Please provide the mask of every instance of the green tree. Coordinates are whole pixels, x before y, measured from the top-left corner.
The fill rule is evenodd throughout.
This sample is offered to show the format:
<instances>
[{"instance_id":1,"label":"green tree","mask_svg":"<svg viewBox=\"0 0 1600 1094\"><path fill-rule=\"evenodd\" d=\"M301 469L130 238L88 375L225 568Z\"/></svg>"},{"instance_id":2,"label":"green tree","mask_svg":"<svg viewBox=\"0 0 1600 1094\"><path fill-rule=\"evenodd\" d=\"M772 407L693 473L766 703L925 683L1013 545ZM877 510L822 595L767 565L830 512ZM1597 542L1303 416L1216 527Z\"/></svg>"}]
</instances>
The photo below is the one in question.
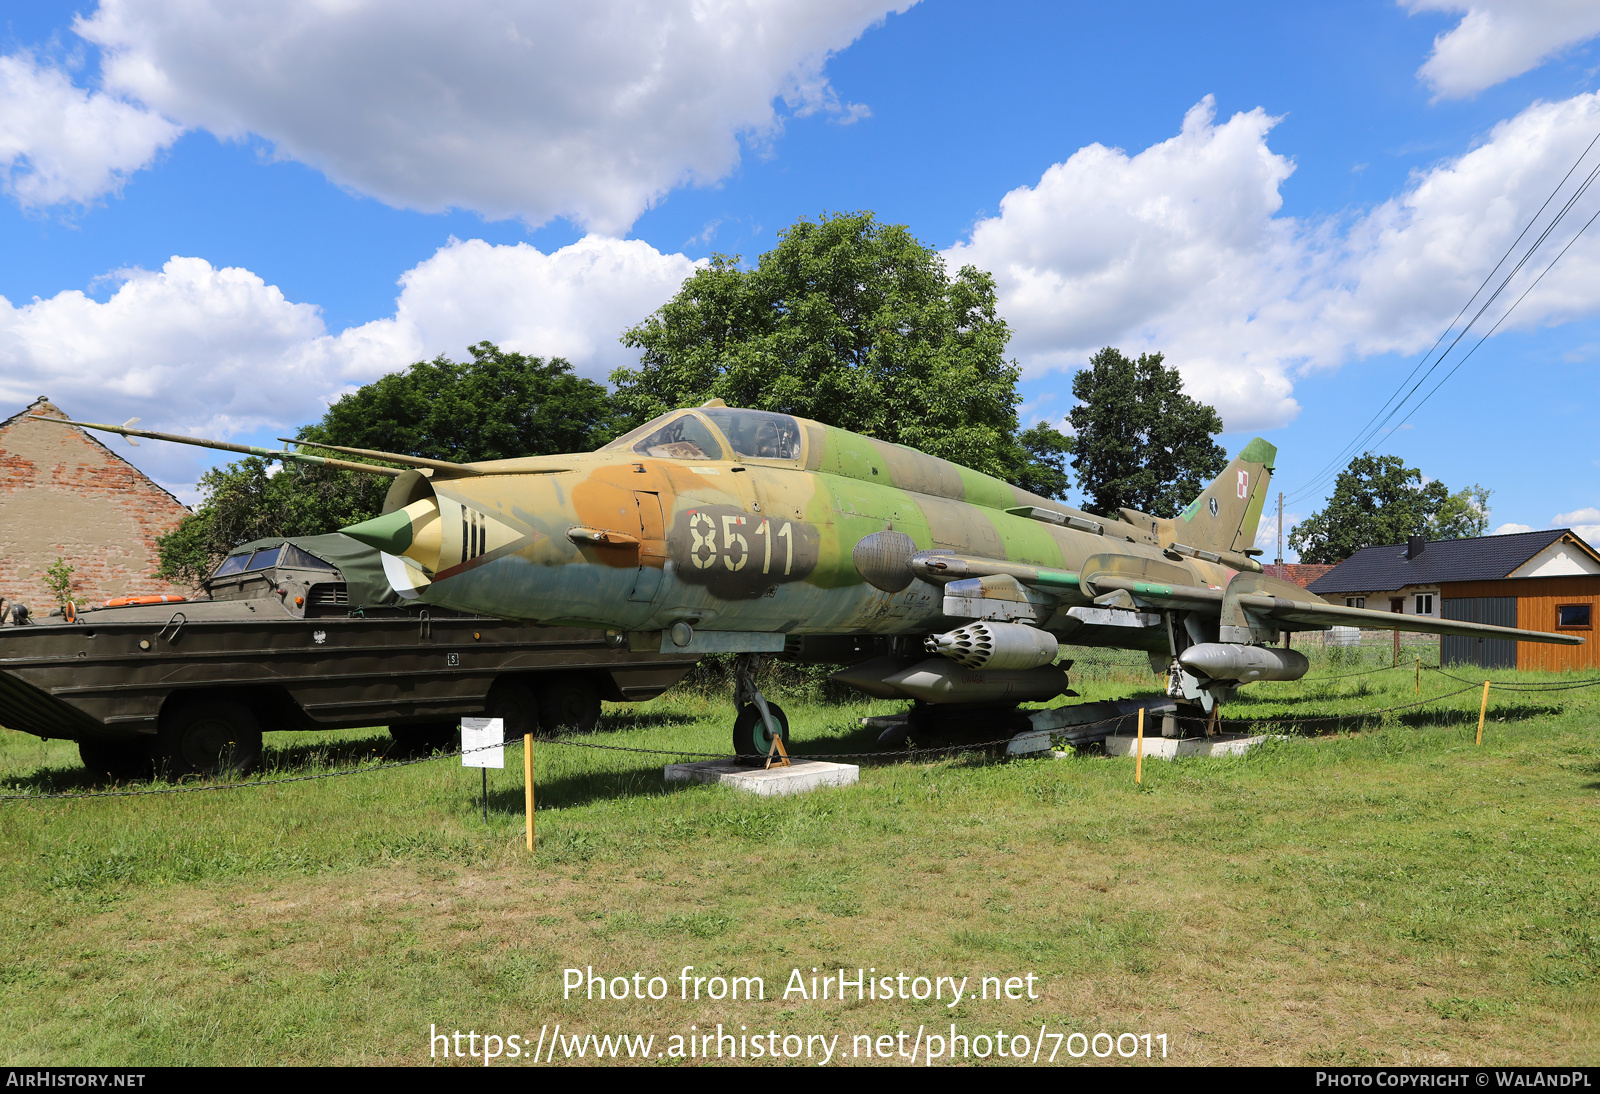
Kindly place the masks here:
<instances>
[{"instance_id":1,"label":"green tree","mask_svg":"<svg viewBox=\"0 0 1600 1094\"><path fill-rule=\"evenodd\" d=\"M1420 469L1406 467L1400 456L1380 456L1369 452L1356 457L1338 477L1326 508L1297 524L1287 539L1305 563L1338 563L1364 547L1404 543L1412 534L1433 538L1453 538L1486 530L1488 491L1476 485L1453 496L1439 480L1423 483Z\"/></svg>"},{"instance_id":2,"label":"green tree","mask_svg":"<svg viewBox=\"0 0 1600 1094\"><path fill-rule=\"evenodd\" d=\"M602 384L573 375L572 366L562 358L545 359L502 350L486 340L470 347L471 362L454 362L443 355L373 381L335 401L318 424L302 427L295 436L303 440L463 462L591 450L617 433L611 400Z\"/></svg>"},{"instance_id":3,"label":"green tree","mask_svg":"<svg viewBox=\"0 0 1600 1094\"><path fill-rule=\"evenodd\" d=\"M205 500L171 532L158 540L159 562L156 577L197 586L238 543L274 536L300 536L326 533L379 514L390 479L322 467L285 466L270 474L267 459L251 457L205 472L198 483Z\"/></svg>"},{"instance_id":4,"label":"green tree","mask_svg":"<svg viewBox=\"0 0 1600 1094\"><path fill-rule=\"evenodd\" d=\"M950 277L940 256L899 225L878 224L869 211L802 219L781 233L776 247L761 256L753 270L740 268L738 256L718 255L688 280L673 298L622 337L625 345L642 350L640 367L613 372L617 405L635 424L674 408L720 398L730 405L792 413L921 450L1013 481L1027 473L1050 485L1049 464L1032 471L1034 459L1017 437L1018 367L1003 357L1010 329L996 311L992 277L968 265ZM1041 434L1033 440L1048 457L1052 439Z\"/></svg>"},{"instance_id":5,"label":"green tree","mask_svg":"<svg viewBox=\"0 0 1600 1094\"><path fill-rule=\"evenodd\" d=\"M56 600L59 608L64 612L69 604L78 607L84 606L88 601L74 595L72 587L75 568L58 555L57 560L45 569L44 576L45 584Z\"/></svg>"},{"instance_id":6,"label":"green tree","mask_svg":"<svg viewBox=\"0 0 1600 1094\"><path fill-rule=\"evenodd\" d=\"M1489 501L1492 491L1478 483L1449 495L1433 516L1427 534L1429 539L1442 540L1486 536L1489 529Z\"/></svg>"},{"instance_id":7,"label":"green tree","mask_svg":"<svg viewBox=\"0 0 1600 1094\"><path fill-rule=\"evenodd\" d=\"M1143 354L1135 362L1109 346L1092 356L1089 368L1078 371L1073 380L1073 394L1080 404L1068 413L1075 435L1073 466L1090 510L1111 516L1124 507L1161 517L1174 516L1228 465L1226 451L1212 439L1224 426L1216 410L1185 395L1178 369L1165 367L1162 354Z\"/></svg>"},{"instance_id":8,"label":"green tree","mask_svg":"<svg viewBox=\"0 0 1600 1094\"><path fill-rule=\"evenodd\" d=\"M323 443L465 462L594 449L617 430L604 386L573 375L569 362L506 352L484 341L469 348L473 360L461 364L441 356L384 377L338 399L319 422L299 428L295 436L307 444ZM323 467L284 466L269 474L269 461L253 457L206 472L199 484L205 501L159 542L158 577L197 585L236 544L259 538L323 534L379 514L389 479Z\"/></svg>"},{"instance_id":9,"label":"green tree","mask_svg":"<svg viewBox=\"0 0 1600 1094\"><path fill-rule=\"evenodd\" d=\"M1071 480L1066 468L1068 458L1074 450L1074 440L1046 423L1041 422L1021 433L1018 438L1024 457L1021 467L1008 476L1009 481L1022 488L1043 497L1060 499L1066 496Z\"/></svg>"}]
</instances>

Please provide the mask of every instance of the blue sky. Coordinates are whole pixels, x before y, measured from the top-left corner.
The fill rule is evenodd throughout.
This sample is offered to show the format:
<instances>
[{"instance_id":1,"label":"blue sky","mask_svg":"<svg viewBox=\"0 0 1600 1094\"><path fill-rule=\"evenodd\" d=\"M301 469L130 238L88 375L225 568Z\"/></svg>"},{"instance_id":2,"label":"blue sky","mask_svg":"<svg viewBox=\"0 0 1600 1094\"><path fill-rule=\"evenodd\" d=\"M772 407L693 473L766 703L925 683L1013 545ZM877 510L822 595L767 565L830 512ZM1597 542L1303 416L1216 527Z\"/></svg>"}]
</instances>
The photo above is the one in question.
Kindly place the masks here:
<instances>
[{"instance_id":1,"label":"blue sky","mask_svg":"<svg viewBox=\"0 0 1600 1094\"><path fill-rule=\"evenodd\" d=\"M1166 353L1194 394L1222 410L1232 450L1257 432L1276 443L1291 518L1322 504L1315 473L1341 452L1448 324L1600 128L1593 0L1450 0L1284 5L800 2L560 6L517 2L328 7L300 0L269 4L106 2L13 6L0 29L0 297L0 410L10 413L46 393L75 416L242 439L268 438L309 419L349 386L484 337L527 352L564 355L596 379L630 358L615 335L658 305L711 252L758 256L797 217L864 208L996 276L1031 419L1059 419L1071 405L1071 372L1101 345ZM1494 526L1572 524L1600 534L1600 458L1591 424L1600 336L1600 226L1580 239L1492 337L1404 427L1374 442L1448 485L1491 487ZM187 499L205 455L148 444L127 455ZM1583 194L1511 291L1516 294L1600 207L1600 193Z\"/></svg>"}]
</instances>

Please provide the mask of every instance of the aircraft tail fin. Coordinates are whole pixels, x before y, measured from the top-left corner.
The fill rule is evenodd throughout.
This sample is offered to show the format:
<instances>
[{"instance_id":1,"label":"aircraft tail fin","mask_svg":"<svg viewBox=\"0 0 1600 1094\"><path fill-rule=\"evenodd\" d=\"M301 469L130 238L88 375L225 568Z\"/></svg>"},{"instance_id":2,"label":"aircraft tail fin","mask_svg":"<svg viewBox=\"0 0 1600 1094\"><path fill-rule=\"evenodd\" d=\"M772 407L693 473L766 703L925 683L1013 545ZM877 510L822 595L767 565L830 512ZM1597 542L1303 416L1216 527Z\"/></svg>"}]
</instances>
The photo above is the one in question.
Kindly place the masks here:
<instances>
[{"instance_id":1,"label":"aircraft tail fin","mask_svg":"<svg viewBox=\"0 0 1600 1094\"><path fill-rule=\"evenodd\" d=\"M1264 508L1276 456L1276 447L1260 437L1250 441L1217 478L1172 521L1176 542L1201 550L1239 554L1253 547Z\"/></svg>"}]
</instances>

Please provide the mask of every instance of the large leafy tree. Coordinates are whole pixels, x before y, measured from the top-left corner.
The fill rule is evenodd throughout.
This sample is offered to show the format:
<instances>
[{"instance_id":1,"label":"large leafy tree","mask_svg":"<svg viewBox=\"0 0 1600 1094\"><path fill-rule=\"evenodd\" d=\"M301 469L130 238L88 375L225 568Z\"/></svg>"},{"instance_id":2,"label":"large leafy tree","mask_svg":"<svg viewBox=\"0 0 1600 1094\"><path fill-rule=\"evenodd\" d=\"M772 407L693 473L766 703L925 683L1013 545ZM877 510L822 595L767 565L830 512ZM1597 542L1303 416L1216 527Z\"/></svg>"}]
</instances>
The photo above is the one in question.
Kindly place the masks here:
<instances>
[{"instance_id":1,"label":"large leafy tree","mask_svg":"<svg viewBox=\"0 0 1600 1094\"><path fill-rule=\"evenodd\" d=\"M1067 469L1067 460L1075 448L1073 439L1046 423L1041 422L1022 432L1017 438L1022 450L1021 464L1006 477L1014 484L1037 495L1050 498L1065 498L1071 480Z\"/></svg>"},{"instance_id":2,"label":"large leafy tree","mask_svg":"<svg viewBox=\"0 0 1600 1094\"><path fill-rule=\"evenodd\" d=\"M685 282L677 295L622 337L625 344L642 351L640 367L613 372L617 404L635 423L680 406L721 398L730 405L792 413L915 448L1012 480L1024 477L1058 493L1065 488L1060 456L1065 438L1054 431L1030 434L1031 443L1018 439L1018 367L1003 357L1010 329L997 312L992 277L968 265L950 277L940 256L899 225L879 224L868 211L798 221L748 270L736 256L719 255Z\"/></svg>"},{"instance_id":3,"label":"large leafy tree","mask_svg":"<svg viewBox=\"0 0 1600 1094\"><path fill-rule=\"evenodd\" d=\"M462 462L593 449L616 431L610 400L602 385L573 375L569 362L502 351L489 342L470 346L471 361L456 362L442 356L386 376L338 399L319 422L299 428L295 435L300 441L379 450ZM379 514L389 479L320 467L284 466L272 472L268 461L254 457L208 471L201 479L202 505L159 542L159 577L196 584L236 545L256 538L323 534Z\"/></svg>"},{"instance_id":4,"label":"large leafy tree","mask_svg":"<svg viewBox=\"0 0 1600 1094\"><path fill-rule=\"evenodd\" d=\"M1178 370L1164 366L1162 354L1143 354L1135 361L1110 346L1093 355L1088 367L1074 376L1073 393L1079 403L1068 415L1075 433L1073 466L1090 510L1110 515L1123 507L1162 517L1174 516L1228 465L1225 450L1212 439L1224 426L1216 410L1185 395Z\"/></svg>"},{"instance_id":5,"label":"large leafy tree","mask_svg":"<svg viewBox=\"0 0 1600 1094\"><path fill-rule=\"evenodd\" d=\"M471 361L456 363L443 355L380 378L342 397L329 408L320 423L302 427L296 435L301 440L388 451L454 461L493 460L529 455L591 450L614 434L614 410L603 386L573 374L572 366L562 358L547 359L504 351L486 340L470 347Z\"/></svg>"},{"instance_id":6,"label":"large leafy tree","mask_svg":"<svg viewBox=\"0 0 1600 1094\"><path fill-rule=\"evenodd\" d=\"M1327 507L1297 524L1287 539L1304 562L1338 563L1364 547L1403 543L1414 534L1436 540L1487 534L1489 490L1477 485L1452 493L1439 480L1423 483L1420 469L1406 467L1401 457L1368 453L1355 457L1337 479Z\"/></svg>"}]
</instances>

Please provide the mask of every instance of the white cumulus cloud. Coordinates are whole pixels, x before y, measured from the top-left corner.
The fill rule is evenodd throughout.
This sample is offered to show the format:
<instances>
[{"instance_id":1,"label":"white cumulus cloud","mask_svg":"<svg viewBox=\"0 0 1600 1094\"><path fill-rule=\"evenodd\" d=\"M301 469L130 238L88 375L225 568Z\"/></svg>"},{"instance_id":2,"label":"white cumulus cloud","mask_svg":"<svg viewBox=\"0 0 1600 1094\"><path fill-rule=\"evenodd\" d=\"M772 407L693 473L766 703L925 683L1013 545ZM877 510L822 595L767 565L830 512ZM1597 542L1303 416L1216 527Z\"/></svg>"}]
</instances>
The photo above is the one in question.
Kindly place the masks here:
<instances>
[{"instance_id":1,"label":"white cumulus cloud","mask_svg":"<svg viewBox=\"0 0 1600 1094\"><path fill-rule=\"evenodd\" d=\"M916 0L597 0L577 5L533 0L429 0L236 2L232 0L102 0L98 10L74 25L78 34L102 47L105 84L183 123L227 137L252 133L271 141L279 154L312 165L339 183L394 205L427 211L457 207L538 224L561 214L606 235L619 233L672 187L721 179L740 162L740 135L771 136L782 122L773 103L783 99L796 114L830 109L851 120L864 111L838 101L823 72L825 61L887 15Z\"/></svg>"},{"instance_id":2,"label":"white cumulus cloud","mask_svg":"<svg viewBox=\"0 0 1600 1094\"><path fill-rule=\"evenodd\" d=\"M1272 428L1294 418L1293 379L1299 373L1381 353L1416 353L1428 348L1509 247L1600 126L1600 95L1585 94L1557 103L1539 103L1495 127L1479 147L1413 176L1403 193L1346 223L1303 221L1280 215L1280 188L1295 166L1267 145L1274 119L1259 108L1217 123L1209 97L1188 112L1178 135L1135 154L1092 144L1046 170L1037 184L1012 190L1001 202L999 215L977 223L969 238L944 254L951 266L972 263L995 274L1001 307L1016 332L1013 347L1029 373L1079 367L1100 347L1111 344L1129 353L1161 350L1183 373L1189 393L1217 407L1230 430ZM1557 323L1600 312L1600 237L1584 237L1514 313L1508 328ZM1549 258L1600 205L1590 195L1477 329L1486 331Z\"/></svg>"},{"instance_id":3,"label":"white cumulus cloud","mask_svg":"<svg viewBox=\"0 0 1600 1094\"><path fill-rule=\"evenodd\" d=\"M85 204L104 194L118 191L127 175L143 167L182 133L180 127L147 109L106 94L79 89L61 69L39 62L33 55L23 52L0 56L0 174L5 190L24 208L37 208L66 203Z\"/></svg>"},{"instance_id":4,"label":"white cumulus cloud","mask_svg":"<svg viewBox=\"0 0 1600 1094\"><path fill-rule=\"evenodd\" d=\"M1133 156L1094 143L1046 170L1036 186L1014 189L1001 200L999 216L979 222L968 240L945 252L951 267L972 264L994 273L1000 292L1000 309L1016 330L1013 346L1029 370L1077 367L1098 347L1114 343L1125 350L1164 349L1183 370L1191 391L1222 409L1230 429L1288 420L1298 410L1278 360L1253 360L1236 338L1227 350L1229 325L1246 322L1258 304L1279 294L1303 255L1292 221L1273 218L1282 201L1278 189L1294 165L1268 149L1265 137L1277 120L1257 109L1215 126L1213 101L1209 97L1187 112L1180 134Z\"/></svg>"},{"instance_id":5,"label":"white cumulus cloud","mask_svg":"<svg viewBox=\"0 0 1600 1094\"><path fill-rule=\"evenodd\" d=\"M1400 0L1409 11L1463 12L1462 22L1435 38L1433 52L1417 74L1442 98L1463 98L1529 71L1568 48L1600 35L1600 6L1590 0Z\"/></svg>"},{"instance_id":6,"label":"white cumulus cloud","mask_svg":"<svg viewBox=\"0 0 1600 1094\"><path fill-rule=\"evenodd\" d=\"M1565 513L1556 514L1551 521L1551 528L1569 528L1591 545L1600 545L1600 509L1591 506Z\"/></svg>"},{"instance_id":7,"label":"white cumulus cloud","mask_svg":"<svg viewBox=\"0 0 1600 1094\"><path fill-rule=\"evenodd\" d=\"M646 243L590 236L547 255L527 244L491 245L481 240L453 241L403 275L395 315L347 330L309 348L349 380L364 382L406 363L444 353L459 357L466 346L486 338L511 351L568 358L580 374L602 381L617 366L637 363L638 353L623 348L618 337L666 301L700 264L680 254L662 254Z\"/></svg>"},{"instance_id":8,"label":"white cumulus cloud","mask_svg":"<svg viewBox=\"0 0 1600 1094\"><path fill-rule=\"evenodd\" d=\"M318 306L293 302L250 270L214 267L202 258L174 257L158 271L121 271L119 287L103 302L74 290L18 306L0 297L0 410L13 414L42 393L76 419L117 423L140 416L144 428L224 439L263 428L286 429L317 419L340 392L439 353L465 360L467 346L484 339L537 356L566 356L582 374L601 379L614 367L637 360L616 338L670 297L697 265L680 254L662 254L642 242L589 237L547 255L526 244L494 247L480 240L451 242L402 276L394 315L334 334L327 331ZM207 459L194 450L149 443L125 454L163 483L182 491Z\"/></svg>"}]
</instances>

